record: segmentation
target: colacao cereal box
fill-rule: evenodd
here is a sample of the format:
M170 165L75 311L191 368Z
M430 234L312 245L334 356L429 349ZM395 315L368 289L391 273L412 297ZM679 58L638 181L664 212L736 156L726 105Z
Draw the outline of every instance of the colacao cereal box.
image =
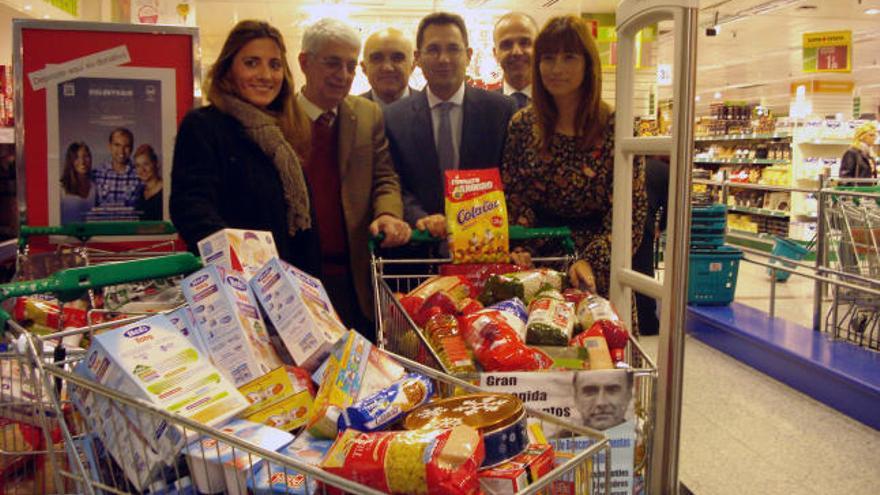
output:
M277 258L273 258L249 281L253 291L291 356L296 364L311 371L315 370L327 357L335 344L345 334L346 329L333 308L332 304L321 282L317 279Z
M210 265L192 274L183 281L183 293L190 307L201 338L212 361L238 388L243 385L283 365L271 344L266 326L260 314L252 291L242 276L215 265Z
M254 230L228 229L222 229L198 242L198 249L203 261L206 265L219 265L225 269L240 272L249 280L271 257L279 257L271 232Z
M449 250L454 263L494 263L508 261L509 255L508 222L505 199L499 169L451 170L445 172L445 208L449 246Z
M168 411L211 426L224 422L247 407L247 401L235 388L174 326L166 316L158 315L95 336L85 357L75 369L78 374L125 395L145 400ZM173 459L185 442L182 431L155 415L145 414L81 387L72 387L74 403L88 422L91 431L96 433L134 485L142 487L169 459Z

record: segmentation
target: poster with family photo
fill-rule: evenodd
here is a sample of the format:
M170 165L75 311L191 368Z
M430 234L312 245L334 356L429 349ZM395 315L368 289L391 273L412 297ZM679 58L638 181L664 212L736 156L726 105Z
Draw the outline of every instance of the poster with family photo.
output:
M174 71L170 69L126 67L112 67L91 71L86 75L54 84L47 88L49 220L51 224L67 224L76 222L166 220L176 116Z

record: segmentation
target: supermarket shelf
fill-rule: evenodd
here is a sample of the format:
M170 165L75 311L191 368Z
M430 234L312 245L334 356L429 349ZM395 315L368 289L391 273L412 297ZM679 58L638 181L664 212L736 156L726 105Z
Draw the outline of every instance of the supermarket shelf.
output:
M880 418L876 408L880 401L880 354L845 342L830 340L827 335L778 318L770 318L766 313L739 303L733 303L728 307L689 306L686 326L690 334L699 340L869 426L880 429Z
M715 159L709 160L699 159L695 159L693 163L696 164L745 164L764 165L783 164L787 164L791 162L791 160L779 159Z
M0 127L0 144L12 144L15 142L14 137L14 127Z
M848 146L852 143L852 139L845 139L823 138L818 138L814 139L807 139L799 141L798 144L803 145L817 145L840 146Z
M736 182L731 181L727 183L729 188L750 189L763 190L781 192L792 192L792 188L785 186L763 184L759 184Z
M729 211L734 212L754 214L774 217L785 218L789 218L790 216L788 212L784 211L775 210L751 207L743 206L730 206L728 209Z
M699 136L695 137L695 141L716 141L739 140L756 140L779 139L791 138L791 133L755 133L753 134L737 134L708 136Z

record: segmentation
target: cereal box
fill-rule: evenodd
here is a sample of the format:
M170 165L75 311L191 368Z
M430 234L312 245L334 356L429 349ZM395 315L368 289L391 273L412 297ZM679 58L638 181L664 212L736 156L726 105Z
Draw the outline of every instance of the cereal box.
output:
M296 364L311 371L317 368L328 356L333 346L345 333L346 329L336 313L322 284L319 280L277 258L272 258L249 282L256 296Z
M262 462L260 457L211 437L205 437L190 444L185 451L191 474L199 493L226 493L230 495L246 495L248 479L259 467ZM235 419L218 428L222 432L236 437L246 442L267 450L276 451L289 444L295 438L291 434L268 426L241 419Z
M482 263L507 262L509 255L508 222L505 199L499 169L481 169L477 170L451 170L445 172L446 186L446 196L445 209L450 252L454 263Z
M271 232L266 231L231 229L222 229L198 242L198 249L203 261L206 265L219 265L225 269L240 272L248 281L271 257L279 257Z
M250 403L250 407L241 413L241 417L252 421L269 425L286 431L290 431L304 424L313 401L310 391L306 388L299 386L300 381L288 374L288 367L281 367L239 388L239 390Z
M204 356L208 356L207 350L201 338L200 334L196 328L192 313L188 306L184 306L167 314L168 318L177 330Z
M263 462L254 477L248 480L248 487L253 491L254 495L273 495L277 494L298 495L305 495L318 493L318 481L312 478L280 465ZM315 438L307 432L303 432L289 445L278 452L287 457L311 466L319 466L335 440Z
M265 324L258 310L256 301L246 281L238 274L212 264L188 277L183 282L184 295L193 313L195 323L208 354L215 365L238 387L239 387L283 365L271 344Z
M247 407L247 401L218 370L181 335L165 315L159 315L94 336L88 352L75 371L82 376L128 396L139 398L172 412L207 425L216 425L230 418ZM154 415L145 414L81 387L72 387L74 403L89 424L89 430L97 434L132 483L140 489L163 467L167 460L174 458L185 442L182 431Z

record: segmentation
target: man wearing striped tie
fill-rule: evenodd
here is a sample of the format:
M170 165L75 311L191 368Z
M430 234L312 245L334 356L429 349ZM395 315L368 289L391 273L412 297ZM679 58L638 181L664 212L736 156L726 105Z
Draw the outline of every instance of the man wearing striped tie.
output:
M527 14L518 12L511 12L504 15L496 22L493 35L494 41L493 53L503 71L503 85L500 92L516 100L518 110L525 107L531 99L531 77L533 58L533 45L538 29L535 20Z

